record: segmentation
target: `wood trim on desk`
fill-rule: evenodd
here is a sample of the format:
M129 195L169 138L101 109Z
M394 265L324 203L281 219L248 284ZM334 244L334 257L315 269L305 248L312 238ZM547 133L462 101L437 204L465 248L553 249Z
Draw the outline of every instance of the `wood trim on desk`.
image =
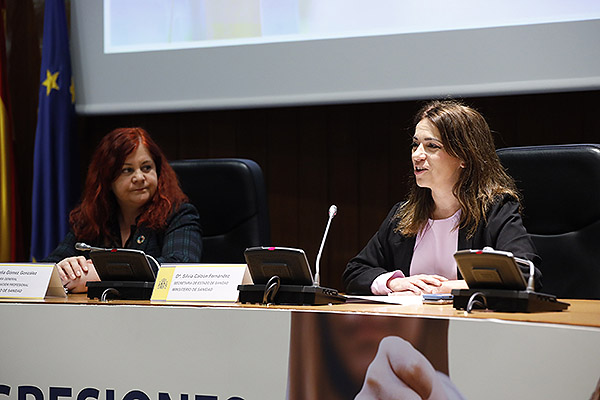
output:
M443 305L424 304L420 305L402 305L371 303L360 303L350 302L343 304L316 306L295 306L273 305L268 306L255 304L227 303L173 302L152 302L148 300L112 300L104 303L94 299L88 299L86 294L69 294L66 299L58 298L50 298L42 300L30 300L0 299L0 303L35 303L58 304L119 305L130 305L164 307L169 306L264 309L343 313L351 313L408 316L421 316L437 318L460 318L493 319L531 323L540 323L579 326L600 328L600 300L581 300L577 299L563 300L571 305L567 310L558 312L520 313L510 313L483 311L475 311L469 314L453 308L451 304Z

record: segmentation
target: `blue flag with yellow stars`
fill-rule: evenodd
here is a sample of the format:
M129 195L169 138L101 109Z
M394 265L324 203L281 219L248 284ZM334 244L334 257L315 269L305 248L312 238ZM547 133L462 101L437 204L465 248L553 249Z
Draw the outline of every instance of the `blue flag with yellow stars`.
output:
M45 0L43 40L39 95L38 117L35 140L33 178L31 256L32 260L39 261L48 255L64 237L69 229L68 216L79 194L79 165L75 126L75 111L74 107L75 95L71 67L67 23L64 0Z

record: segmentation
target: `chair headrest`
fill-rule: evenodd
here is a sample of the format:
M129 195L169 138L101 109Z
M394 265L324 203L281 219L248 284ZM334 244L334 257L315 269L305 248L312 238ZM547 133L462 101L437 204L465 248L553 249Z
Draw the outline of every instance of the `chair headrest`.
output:
M244 159L191 159L187 160L177 160L170 163L177 174L183 191L200 212L203 235L208 236L222 235L258 214L268 214L266 207L266 196L262 171L255 161Z
M524 216L524 223L529 233L549 235L565 233L581 229L600 219L600 144L570 144L504 148L497 150L497 154L507 171L514 179L523 196Z

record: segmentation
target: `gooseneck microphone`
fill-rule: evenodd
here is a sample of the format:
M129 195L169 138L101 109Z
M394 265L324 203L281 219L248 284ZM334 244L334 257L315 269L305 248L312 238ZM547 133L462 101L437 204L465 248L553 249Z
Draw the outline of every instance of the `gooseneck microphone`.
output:
M314 282L314 286L320 286L320 261L325 242L327 237L331 222L333 218L337 213L337 208L335 205L331 205L328 212L329 216L325 231L322 240L317 256L316 261L316 266Z
M79 251L102 251L111 250L106 248L94 247L89 245L83 242L77 242L75 245L75 249Z
M535 282L534 278L535 272L535 266L533 262L527 259L515 257L511 254L510 254L514 259L517 264L522 265L529 268L529 275L526 290L526 292L535 292ZM486 246L482 249L485 251L495 251L492 247Z
M254 284L243 284L238 286L239 293L238 302L243 303L314 305L337 304L346 302L346 297L339 294L337 290L320 286L320 260L328 234L331 222L337 211L336 205L331 205L329 209L329 216L326 227L316 259L316 266L314 275L303 250L283 247L255 247L246 249L244 253Z

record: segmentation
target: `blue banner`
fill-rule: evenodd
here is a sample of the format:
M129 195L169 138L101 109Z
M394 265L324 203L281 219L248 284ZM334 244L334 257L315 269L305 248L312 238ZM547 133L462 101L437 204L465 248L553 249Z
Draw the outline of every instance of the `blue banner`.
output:
M39 261L48 255L69 230L68 215L79 195L79 166L75 127L75 112L74 108L75 94L72 76L67 25L64 0L46 0L45 5L42 56L40 76L39 104L34 153L32 212L31 258Z

